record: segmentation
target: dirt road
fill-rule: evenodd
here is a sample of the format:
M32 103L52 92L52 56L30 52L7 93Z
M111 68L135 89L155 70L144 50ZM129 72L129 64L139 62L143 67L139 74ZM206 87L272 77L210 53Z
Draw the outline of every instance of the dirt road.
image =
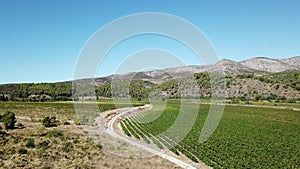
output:
M169 155L161 153L161 152L143 145L128 139L124 136L117 133L114 128L114 124L117 120L119 118L126 115L127 114L134 111L135 112L144 109L140 107L150 107L150 105L145 105L145 106L129 108L127 109L121 109L119 113L112 118L108 123L107 133L113 137L120 139L132 145L145 150L149 152L157 155L174 163L183 168L188 169L196 169L196 168L189 164ZM117 109L116 111L118 111Z

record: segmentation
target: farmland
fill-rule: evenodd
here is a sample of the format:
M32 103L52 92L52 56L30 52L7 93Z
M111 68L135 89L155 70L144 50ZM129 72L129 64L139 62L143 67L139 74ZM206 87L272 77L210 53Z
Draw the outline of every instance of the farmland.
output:
M300 116L299 111L295 111L289 108L298 108L300 103L289 103L253 102L253 106L274 106L273 108L267 107L249 107L246 105L226 105L222 119L213 135L204 143L199 143L199 136L205 120L207 116L209 108L208 99L200 105L198 114L194 124L186 137L177 144L170 140L163 132L172 126L181 111L188 113L199 108L193 101L187 102L185 107L181 107L179 100L168 100L165 108L161 101L157 103L153 102L153 108L148 111L137 114L128 118L120 123L126 135L137 139L143 140L147 143L153 142L159 148L164 149L168 148L176 154L183 154L192 160L196 162L200 160L207 164L215 168L299 168L300 148L299 144L300 138ZM2 133L2 146L0 150L5 167L38 166L57 168L64 166L76 167L90 167L101 166L105 168L109 168L118 167L117 164L108 164L106 160L114 160L119 158L104 153L83 131L81 125L76 124L76 115L73 102L47 102L41 103L33 102L0 102L0 114L10 111L14 112L17 117L17 123L22 123L25 128L10 130ZM120 101L119 105L115 105L111 99L104 100L98 100L97 104L101 111L131 106ZM42 126L41 121L45 116L56 116L59 122L59 126L52 128L46 128ZM134 101L131 103L135 106L144 105L148 101ZM27 148L28 140L33 140L34 148ZM64 121L73 121L70 126L63 126ZM22 154L21 148L28 150L27 154ZM85 156L85 161L74 160ZM83 103L84 106L89 106L90 103ZM283 106L290 109L278 109ZM100 160L100 164L94 162ZM135 166L132 162L129 166ZM23 119L19 117L28 117ZM53 164L51 161L57 161ZM156 139L152 138L156 135Z
M170 150L177 154L182 153L194 161L200 160L215 168L298 168L300 164L300 136L300 116L299 111L277 109L273 108L262 108L239 106L233 106L227 105L218 127L212 136L206 142L202 143L198 142L201 130L208 113L209 105L200 105L198 116L192 129L184 139L179 144L173 147L167 145L171 142L165 140L169 139L162 133L172 125L179 113L180 105L178 101L171 100L167 104L166 108L164 109L158 105L151 110L128 118L121 124L126 134L136 138L146 138L145 141L151 139L158 147L163 148L163 145L172 148ZM193 109L197 108L196 104L189 103L189 108L182 111L187 112ZM156 120L149 121L149 119L153 119L152 116L163 111L163 112ZM152 135L156 136L156 139L153 139Z

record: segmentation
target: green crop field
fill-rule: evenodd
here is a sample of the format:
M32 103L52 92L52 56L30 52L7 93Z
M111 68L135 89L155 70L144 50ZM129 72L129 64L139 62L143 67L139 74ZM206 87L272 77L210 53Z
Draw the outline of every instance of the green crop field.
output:
M215 168L300 168L300 112L298 111L277 109L273 108L263 108L239 106L226 106L224 112L223 116L217 128L211 137L204 143L198 142L200 133L209 110L209 105L200 105L198 116L192 129L184 139L179 144L174 147L169 147L170 139L161 134L169 128L174 122L179 114L180 106L179 101L168 101L166 108L158 105L154 106L153 109L128 118L121 123L124 131L128 136L132 136L139 139L143 139L148 142L150 138L158 147L163 148L162 143L176 154L182 153L194 161L200 160ZM182 111L187 113L192 110L198 108L196 104L189 103L189 107ZM159 112L163 112L160 116ZM160 135L156 138L152 137Z

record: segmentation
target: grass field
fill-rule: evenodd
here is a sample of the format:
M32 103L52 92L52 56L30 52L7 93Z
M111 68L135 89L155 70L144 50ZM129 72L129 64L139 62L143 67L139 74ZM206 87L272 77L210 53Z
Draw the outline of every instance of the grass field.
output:
M76 116L73 102L0 102L0 114L4 114L5 112L10 111L14 112L17 116L24 116L34 118L42 118L46 116L55 116L60 119L72 119L76 118ZM121 103L116 106L113 100L107 99L97 100L97 102L100 112L104 111L122 107L135 106L139 106L143 105L148 102L144 101L132 101L131 104L124 103L124 104ZM85 106L88 106L88 104L92 104L94 103L85 102L81 105ZM81 103L80 102L76 104L81 104Z
M170 149L177 154L182 153L196 162L198 159L215 168L300 168L300 111L285 110L270 108L263 108L239 106L233 106L227 105L218 127L212 136L203 144L198 141L202 127L207 116L209 105L201 105L199 111L196 121L192 129L186 137L175 147ZM165 110L158 106L149 111L127 119L123 124L130 129L129 133L135 137L146 137L152 135L156 136L162 133L171 126L176 119L180 108L178 101L169 101ZM163 114L153 121L149 122L141 122L151 118L154 115L163 110ZM197 108L196 104L189 103L189 110ZM166 145L168 144L162 136L159 140ZM184 112L190 112L187 108ZM161 146L158 142L156 145ZM144 130L144 133L139 132Z

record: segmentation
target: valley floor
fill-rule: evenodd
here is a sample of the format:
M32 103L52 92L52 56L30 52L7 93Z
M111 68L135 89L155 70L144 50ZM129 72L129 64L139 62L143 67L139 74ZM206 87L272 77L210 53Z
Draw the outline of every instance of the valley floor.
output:
M177 165L157 156L142 159L124 158L108 152L103 147L98 145L90 138L88 133L84 130L83 125L79 125L76 116L73 103L69 102L31 103L26 102L0 102L0 114L10 111L15 112L17 119L16 129L12 130L0 130L0 168L102 168L176 168L180 168ZM295 160L300 156L299 147L299 134L300 128L299 103L283 103L258 102L250 104L228 104L225 108L225 112L218 128L212 137L205 145L193 144L200 147L192 150L200 160L211 166L218 167L240 167L244 165L252 168L262 166L267 166L271 168L282 166L291 167L297 165ZM41 121L45 116L56 117L60 123L57 127L53 127L47 128L43 126ZM101 110L107 110L116 108L112 102L103 100L98 103ZM203 124L204 113L197 120L197 124L195 128L196 133ZM193 140L192 136L182 141L181 146L186 147L190 146L189 140ZM202 101L201 112L205 112L209 105L209 101ZM159 128L147 129L149 133L155 134L154 130ZM133 103L137 106L145 104L144 102ZM193 107L195 101L191 99L190 104ZM63 125L68 121L71 125ZM175 100L174 105L180 105ZM120 107L129 107L125 104ZM173 118L174 113L169 117ZM277 160L276 164L273 160ZM178 151L183 150L179 148Z

